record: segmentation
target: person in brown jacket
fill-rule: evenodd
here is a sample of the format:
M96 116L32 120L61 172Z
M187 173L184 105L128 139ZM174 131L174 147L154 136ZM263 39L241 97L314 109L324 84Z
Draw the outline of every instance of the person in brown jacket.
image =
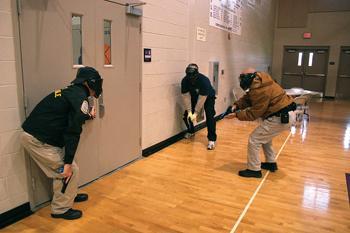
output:
M228 115L228 119L235 117L242 121L253 121L259 118L263 120L255 130L249 135L247 154L247 169L239 171L239 175L243 177L251 177L260 178L262 177L261 168L274 172L277 170L277 164L275 160L275 153L272 147L272 139L283 131L289 129L291 122L289 119L289 115L295 110L296 106L291 97L287 95L283 89L265 72L257 72L252 67L244 70L240 76L240 86L247 93L232 105L232 114ZM259 152L260 147L261 145L267 162L260 163Z

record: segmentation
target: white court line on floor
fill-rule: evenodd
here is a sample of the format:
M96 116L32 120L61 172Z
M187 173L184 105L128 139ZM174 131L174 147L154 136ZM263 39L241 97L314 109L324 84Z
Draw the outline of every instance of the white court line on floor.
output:
M262 186L270 172L271 171L267 171L264 177L257 188L249 201L245 207L245 208L241 214L230 232L230 233L234 233L237 229L240 223L247 212L249 208ZM291 135L291 131L283 144L280 149L277 155L276 156L276 160L277 160L279 156L285 145L289 139Z

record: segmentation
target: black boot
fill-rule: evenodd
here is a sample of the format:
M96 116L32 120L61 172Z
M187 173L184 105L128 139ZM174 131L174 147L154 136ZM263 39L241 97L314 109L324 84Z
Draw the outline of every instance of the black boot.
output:
M54 218L62 218L68 220L72 220L80 218L82 215L82 211L73 209L70 209L64 213L60 214L52 214L50 215Z
M263 162L262 164L261 162L261 168L267 170L268 170L272 172L276 172L274 171L278 170L277 163L275 162L270 162L272 163L267 162Z
M74 202L83 202L88 200L88 194L82 193L80 194L76 194L78 195L74 198Z
M260 170L259 171L255 171L247 169L246 170L242 170L238 172L239 176L245 177L249 177L260 178L262 177L262 174Z

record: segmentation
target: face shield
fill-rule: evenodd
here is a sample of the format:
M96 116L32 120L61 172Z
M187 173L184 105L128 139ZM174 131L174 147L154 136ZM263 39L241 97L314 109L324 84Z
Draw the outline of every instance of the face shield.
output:
M198 67L197 65L192 63L188 65L185 71L186 73L186 77L187 77L192 81L190 82L194 83L196 79L199 72L198 71Z
M101 95L103 91L102 89L103 79L99 78L101 79L93 79L87 80L87 84L89 87L90 88L95 91L95 93L94 97L97 98Z
M256 72L252 73L250 73L240 74L239 78L240 82L240 87L245 91L249 89L253 81L253 80L256 76Z

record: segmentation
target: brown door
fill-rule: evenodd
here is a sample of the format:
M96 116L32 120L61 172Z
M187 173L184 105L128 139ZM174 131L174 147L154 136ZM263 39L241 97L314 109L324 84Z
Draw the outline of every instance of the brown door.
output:
M285 88L302 87L303 71L303 67L302 65L304 53L302 50L295 48L285 48L284 53L283 61L282 76L282 86Z
M286 47L284 51L283 65L282 72L282 87L287 88L299 87L308 90L324 93L327 75L328 59L328 47Z
M336 97L338 98L349 99L350 97L350 49L349 45L348 47L342 46L340 52L340 58L338 71L337 82Z
M313 48L315 49L310 48L305 50L304 55L305 53L305 60L303 68L304 72L303 71L303 76L302 87L307 90L315 91L325 93L325 89L327 73L328 61L328 49L324 48Z

